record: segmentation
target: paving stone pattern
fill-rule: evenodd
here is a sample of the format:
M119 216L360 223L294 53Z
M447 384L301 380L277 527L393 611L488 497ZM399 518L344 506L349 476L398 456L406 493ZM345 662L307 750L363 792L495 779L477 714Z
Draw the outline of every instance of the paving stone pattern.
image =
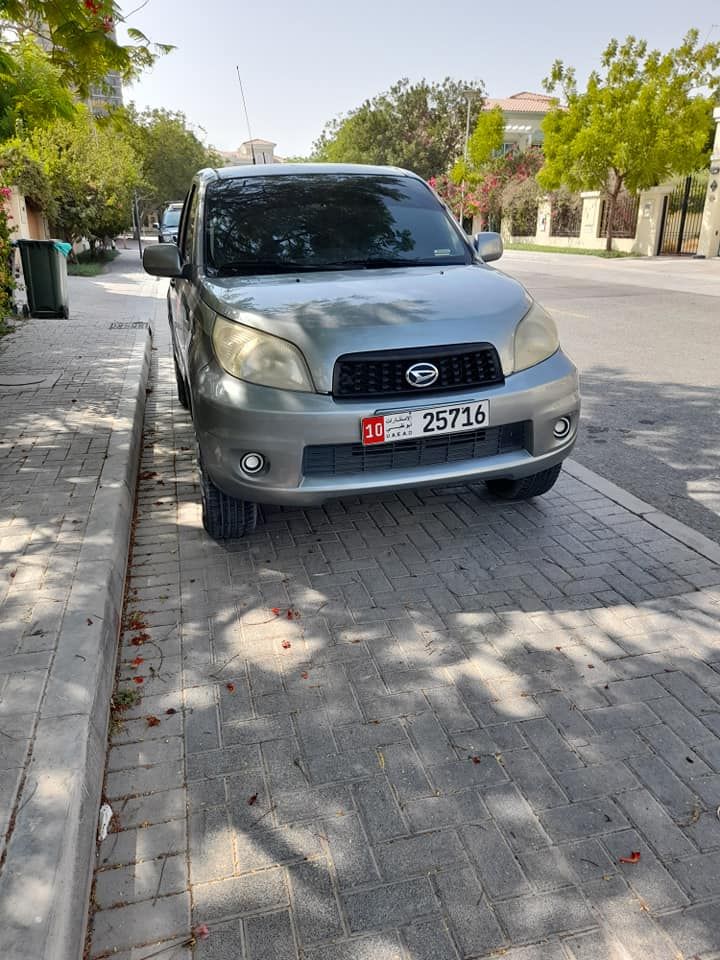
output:
M0 340L0 657L0 867L34 739L37 722L90 511L105 458L129 362L138 338L147 338L147 330L113 330L91 301L98 288L84 292L81 287L70 320L20 320L15 332ZM125 301L126 281L120 274L103 281L116 295L113 308L129 315L153 302L144 295L155 285L135 282L134 299Z
M90 956L135 960L187 940L192 923L207 923L211 935L194 947L200 960L440 960L503 955L508 960L669 960L720 957L720 650L720 569L568 475L547 498L516 506L494 502L476 484L335 502L317 510L268 509L256 534L241 542L214 544L201 529L191 425L174 396L171 360L163 347L149 404L119 686L144 692L111 741L106 788L120 826L100 847ZM634 851L642 855L638 863L620 863ZM181 945L162 956L185 956Z

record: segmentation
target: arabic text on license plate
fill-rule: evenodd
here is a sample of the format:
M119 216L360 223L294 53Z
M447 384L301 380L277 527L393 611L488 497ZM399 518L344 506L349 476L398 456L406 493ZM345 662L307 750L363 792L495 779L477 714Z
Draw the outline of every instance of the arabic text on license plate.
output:
M389 414L365 418L361 422L361 437L364 445L383 443L432 435L454 433L489 427L489 400L482 400L472 403Z

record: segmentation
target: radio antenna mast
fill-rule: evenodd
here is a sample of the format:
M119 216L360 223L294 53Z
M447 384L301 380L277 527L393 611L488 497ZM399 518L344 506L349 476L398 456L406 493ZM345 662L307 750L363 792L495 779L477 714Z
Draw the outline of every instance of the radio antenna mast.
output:
M253 165L257 163L255 155L254 146L245 96L240 73L239 69L239 65L236 65L237 74L245 116L248 133Z

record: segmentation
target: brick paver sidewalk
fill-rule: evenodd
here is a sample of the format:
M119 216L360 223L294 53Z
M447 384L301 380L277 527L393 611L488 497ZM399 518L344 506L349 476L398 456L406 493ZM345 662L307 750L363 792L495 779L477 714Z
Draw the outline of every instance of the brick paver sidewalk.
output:
M105 792L115 811L115 829L99 849L90 956L123 958L184 958L192 924L207 923L210 936L194 948L202 960L438 960L502 955L508 960L667 960L720 957L720 647L720 568L567 474L550 496L521 506L489 500L480 485L330 503L323 510L267 510L265 523L247 540L219 546L201 531L191 424L174 397L168 345L161 349L146 419L145 447L119 689L143 692L143 701L119 715L109 754Z
M23 948L35 960L48 956L32 937L47 938L52 919L66 910L58 898L72 880L68 864L59 862L63 844L74 857L76 820L65 821L73 792L85 788L81 778L73 780L73 764L81 765L86 743L72 740L82 727L74 694L93 695L84 685L83 670L90 669L98 651L83 650L83 644L93 640L105 613L106 596L99 590L82 609L83 634L70 630L69 649L59 650L60 639L74 615L70 593L85 586L77 572L88 547L99 560L104 542L112 542L113 530L92 519L101 477L108 477L107 458L119 433L130 430L126 415L130 412L149 338L148 328L161 301L155 298L156 282L138 276L137 255L121 257L111 272L94 280L70 279L71 319L21 321L14 332L0 342L0 754L0 954L16 960ZM41 758L50 748L49 732L59 736L67 723L64 752ZM124 558L121 554L116 576L122 577Z

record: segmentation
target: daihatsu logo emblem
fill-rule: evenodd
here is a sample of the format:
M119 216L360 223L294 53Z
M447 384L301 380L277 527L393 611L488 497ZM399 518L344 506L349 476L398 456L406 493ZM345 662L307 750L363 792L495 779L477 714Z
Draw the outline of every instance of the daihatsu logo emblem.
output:
M407 370L405 376L406 380L411 386L419 388L430 386L436 382L439 376L439 371L437 367L431 363L427 362L413 364Z

